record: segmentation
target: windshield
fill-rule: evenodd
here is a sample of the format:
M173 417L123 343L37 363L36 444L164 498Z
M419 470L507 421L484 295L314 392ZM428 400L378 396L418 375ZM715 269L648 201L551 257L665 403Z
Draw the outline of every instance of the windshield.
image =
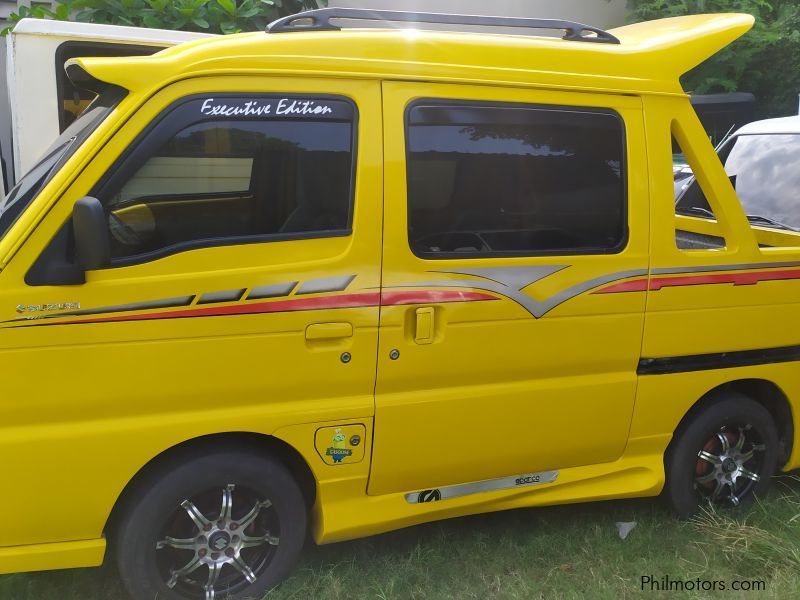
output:
M72 123L57 139L43 157L9 192L4 203L0 207L0 240L4 237L13 224L55 174L63 164L80 146L91 133L110 113L113 108L123 97L121 88L110 88L96 99L77 120Z
M746 213L754 225L781 229L800 230L800 134L737 135L720 149L720 156ZM677 213L697 215L710 208L696 181L692 180L690 184L681 188L677 204Z

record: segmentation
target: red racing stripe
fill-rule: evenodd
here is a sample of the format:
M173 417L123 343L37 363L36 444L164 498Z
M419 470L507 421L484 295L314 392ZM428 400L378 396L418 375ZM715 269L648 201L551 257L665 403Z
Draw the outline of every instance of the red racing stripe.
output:
M650 290L656 291L666 287L672 287L719 284L753 285L763 281L789 280L800 279L800 269L790 269L786 270L772 270L768 271L723 273L715 274L711 273L693 276L671 277L658 277L650 279Z
M295 297L288 299L219 306L195 307L177 310L139 314L128 314L94 317L49 323L54 325L61 324L96 323L181 318L195 317L274 313L346 308L377 307L382 300L384 305L398 305L496 300L497 298L488 294L477 292L446 290L431 290L409 291L387 291L382 294L378 291L326 296L302 297Z
M127 314L74 320L57 323L64 324L143 320L247 314L258 314L280 312L290 312L336 308L351 308L377 306L380 298L379 291L371 292L302 298L294 298L283 300L239 304L215 307L192 308L162 312L131 315Z
M796 280L800 279L800 269L785 269L748 272L708 273L660 277L654 277L649 280L649 288L647 279L640 279L614 284L592 293L596 294L621 293L639 291L658 291L666 287L681 287L701 285L729 284L738 285L753 285L765 281Z
M497 300L498 298L487 293L468 291L446 290L394 290L390 291L383 291L380 302L384 305L397 305L462 302Z
M644 279L640 279L622 282L594 291L593 294L602 294L619 293L643 291L647 291L647 286L648 282L646 278Z

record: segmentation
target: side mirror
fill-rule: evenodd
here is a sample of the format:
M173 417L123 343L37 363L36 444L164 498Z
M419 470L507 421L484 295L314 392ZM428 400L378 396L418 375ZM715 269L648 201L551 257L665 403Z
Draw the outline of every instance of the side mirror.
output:
M77 255L78 264L85 271L93 270L109 266L111 261L111 250L108 223L102 204L95 198L86 196L77 201L73 209L72 219Z

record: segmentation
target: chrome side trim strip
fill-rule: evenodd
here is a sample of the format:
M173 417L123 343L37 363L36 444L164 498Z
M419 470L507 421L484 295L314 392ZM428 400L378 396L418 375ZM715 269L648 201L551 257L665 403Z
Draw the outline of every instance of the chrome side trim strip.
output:
M451 486L408 493L405 496L406 501L411 504L426 503L493 491L504 490L528 487L552 482L556 480L560 471L552 470L541 472L524 474L501 478Z

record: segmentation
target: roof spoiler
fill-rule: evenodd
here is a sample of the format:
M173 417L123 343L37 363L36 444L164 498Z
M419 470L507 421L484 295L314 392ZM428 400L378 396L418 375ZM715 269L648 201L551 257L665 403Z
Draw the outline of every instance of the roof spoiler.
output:
M94 76L80 63L78 59L71 59L65 63L64 67L68 78L77 88L88 90L97 94L101 93L108 88L111 84L102 81Z
M606 43L571 43L563 48L567 63L562 70L580 75L587 88L595 89L592 81L602 82L601 89L607 89L676 94L684 92L678 80L681 76L747 32L755 22L750 14L707 14L670 18L630 25L599 33L591 30L575 32L585 38L582 42L597 41L597 35L607 35ZM68 65L76 64L92 78L114 84L132 91L151 88L161 82L174 79L176 65L181 65L181 76L186 77L222 68L235 69L243 56L257 57L264 64L265 49L247 45L257 34L250 33L207 44L203 41L188 42L165 50L152 57L106 58L80 58L71 60ZM559 39L532 37L529 51L550 57L561 51ZM296 34L267 35L271 50L277 58L288 48L290 59L298 52L289 40ZM395 66L398 76L403 77L414 74L417 62L404 62L390 52L384 59ZM508 69L509 82L526 80L524 56L511 61L513 68ZM335 44L337 31L318 34L327 45ZM322 60L334 65L345 59L336 51ZM559 22L547 25L568 32L573 25ZM495 68L478 57L474 66ZM219 55L219 44L227 44L228 55ZM363 29L367 40L378 34ZM420 47L431 48L431 44L422 39ZM420 18L418 13L411 13L408 19ZM77 72L76 76L82 81L87 77ZM327 27L323 19L316 27ZM404 56L413 51L403 48ZM299 35L314 36L314 31ZM179 57L190 58L185 63ZM324 13L329 16L339 13Z
M636 47L636 51L642 54L649 65L658 65L669 72L664 74L680 77L712 56L749 31L755 23L755 19L752 15L732 13L731 14L697 15L669 18L633 24L614 29L609 32L619 39L622 46Z

